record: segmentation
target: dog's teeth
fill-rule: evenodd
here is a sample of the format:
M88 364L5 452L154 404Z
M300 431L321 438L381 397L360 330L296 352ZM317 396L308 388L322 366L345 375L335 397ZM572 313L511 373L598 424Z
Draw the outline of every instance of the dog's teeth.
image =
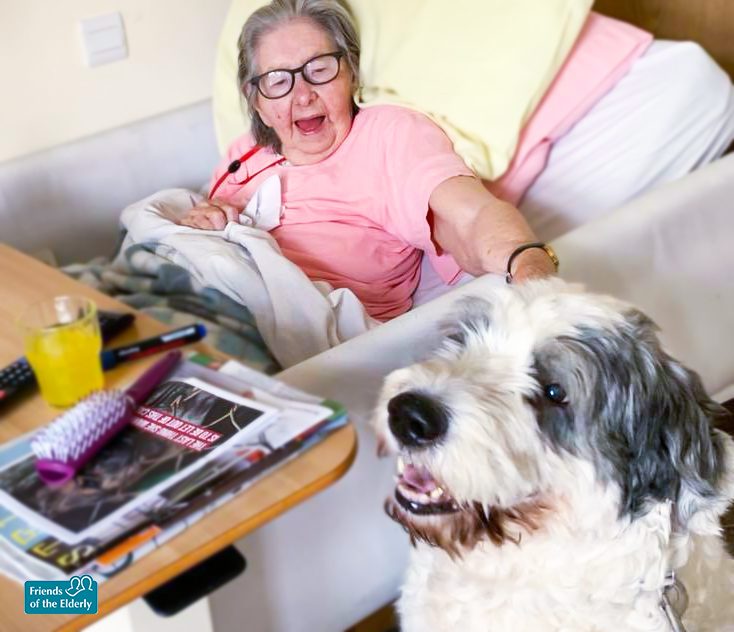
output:
M436 487L430 494L431 499L436 500L438 500L444 493L443 489L440 487Z
M402 475L404 471L405 467L405 463L402 457L398 455L397 462L397 467L398 473Z

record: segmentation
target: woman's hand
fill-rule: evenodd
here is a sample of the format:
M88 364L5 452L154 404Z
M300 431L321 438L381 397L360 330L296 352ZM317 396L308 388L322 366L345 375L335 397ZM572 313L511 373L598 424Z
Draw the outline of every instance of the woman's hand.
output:
M179 224L195 228L210 230L223 230L229 221L238 222L241 209L216 199L204 199L189 210L185 216L179 220Z
M465 176L457 176L444 181L432 193L429 202L432 211L433 239L441 248L452 255L464 271L476 276L486 273L506 274L509 257L520 244L537 241L536 237L518 210L510 204L496 198L487 191L478 179ZM530 278L546 276L555 273L555 266L546 252L541 249L529 249L517 255L512 265L513 281L520 282Z

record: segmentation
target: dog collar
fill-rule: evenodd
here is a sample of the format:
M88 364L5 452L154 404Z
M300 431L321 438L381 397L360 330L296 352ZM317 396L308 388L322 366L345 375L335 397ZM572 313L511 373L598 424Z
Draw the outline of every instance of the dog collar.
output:
M683 584L676 576L674 571L670 571L666 576L666 582L661 593L661 597L659 605L665 616L670 627L671 632L687 632L685 627L682 621L682 617L688 605L688 594Z

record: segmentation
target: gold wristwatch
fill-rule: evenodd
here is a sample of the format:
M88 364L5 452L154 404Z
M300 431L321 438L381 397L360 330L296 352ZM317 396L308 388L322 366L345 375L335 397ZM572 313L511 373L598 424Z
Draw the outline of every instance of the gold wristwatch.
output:
M554 266L556 273L559 268L559 260L557 255L553 248L549 245L544 243L540 246L546 253L551 260Z
M515 249L508 258L506 273L506 281L508 284L512 283L513 278L511 268L513 261L518 255L526 250L536 248L544 250L552 262L557 273L559 266L559 260L553 248L548 244L541 242L530 242L528 243L522 244Z

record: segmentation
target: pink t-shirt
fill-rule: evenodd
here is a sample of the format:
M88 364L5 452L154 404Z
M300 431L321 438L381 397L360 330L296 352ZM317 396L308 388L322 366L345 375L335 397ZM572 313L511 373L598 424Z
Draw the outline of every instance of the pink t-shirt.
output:
M474 175L453 150L451 141L440 128L419 112L395 106L374 106L360 111L355 117L349 134L333 154L315 165L295 166L286 163L268 168L244 185L245 178L280 158L267 147L247 160L236 173L227 177L214 196L242 208L263 181L277 171L281 180L282 194L281 225L270 231L286 257L304 270L310 279L327 281L333 286L351 288L372 317L385 320L396 316L411 308L413 293L420 279L420 262L424 250L443 280L449 283L461 270L451 256L436 253L427 216L429 197L437 186L451 177ZM215 172L212 184L225 172L229 163L245 154L254 144L252 136L246 133L234 142Z

